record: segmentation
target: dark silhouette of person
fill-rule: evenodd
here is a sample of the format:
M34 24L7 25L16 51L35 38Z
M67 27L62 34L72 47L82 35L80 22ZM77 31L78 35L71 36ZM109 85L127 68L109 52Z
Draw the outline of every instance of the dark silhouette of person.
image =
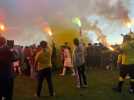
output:
M13 89L14 81L14 77L12 69L12 63L15 59L14 60L13 52L10 47L6 45L6 40L5 38L0 36L0 100L2 100L3 97L4 99L5 100L12 100L13 96Z

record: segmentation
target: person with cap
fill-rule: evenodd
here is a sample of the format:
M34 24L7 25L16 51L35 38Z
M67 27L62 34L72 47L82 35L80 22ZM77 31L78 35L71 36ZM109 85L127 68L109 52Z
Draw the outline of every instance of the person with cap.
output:
M51 54L52 54L51 50L48 46L48 43L45 41L41 41L40 43L40 47L41 47L40 51L38 51L35 57L35 66L38 66L36 67L37 69L37 87L36 96L39 97L40 97L41 90L42 88L43 80L46 79L47 81L48 86L49 90L49 94L50 96L54 96L55 95L53 87L52 78L52 69L51 58Z
M12 64L15 59L14 58L13 53L7 45L6 47L6 40L5 38L1 36L0 39L0 100L2 100L3 97L4 99L5 100L12 100L13 96L13 91L14 81L14 77L12 69Z

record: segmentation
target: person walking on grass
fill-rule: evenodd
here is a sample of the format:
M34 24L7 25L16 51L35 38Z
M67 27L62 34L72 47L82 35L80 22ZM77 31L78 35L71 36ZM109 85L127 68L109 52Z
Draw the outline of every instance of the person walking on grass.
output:
M36 66L37 70L37 85L36 96L39 97L40 97L41 92L42 88L43 80L46 79L47 81L49 91L49 95L52 96L54 96L55 95L53 87L52 78L52 70L51 57L51 53L52 55L51 50L48 46L48 43L45 41L41 41L40 43L40 47L41 47L40 51L38 51L35 57L35 64L37 67Z
M132 53L130 49L129 51L130 53L127 52L128 50L129 49L123 50L124 49L120 50L120 55L119 53L117 63L120 69L120 74L119 81L116 87L113 87L113 90L117 92L122 92L122 89L124 82L128 75L129 75L130 79L129 78L130 83L129 92L130 93L134 94L134 63L133 65L134 61L133 59L134 59L133 57L132 59L133 55L133 53Z
M72 72L72 76L76 75L75 74L75 71L73 66L72 61L71 51L68 45L67 44L66 42L65 44L63 53L64 57L64 66L61 74L59 75L64 76L66 72L66 70L67 68L71 70Z
M73 63L76 70L76 73L78 73L78 76L75 77L77 77L76 82L77 80L77 83L79 78L80 87L79 85L80 89L82 87L87 87L88 86L87 83L87 78L85 74L85 53L84 55L85 51L83 50L85 50L82 44L83 43L80 43L79 39L75 38L77 39L74 39L74 43L75 47L73 53Z

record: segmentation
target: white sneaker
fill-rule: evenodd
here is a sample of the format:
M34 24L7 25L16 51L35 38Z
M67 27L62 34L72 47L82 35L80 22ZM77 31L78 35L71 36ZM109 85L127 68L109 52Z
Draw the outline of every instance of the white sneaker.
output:
M38 96L35 92L34 97L39 98L41 96Z
M80 88L80 85L76 85L77 88Z
M2 97L2 100L5 100L5 97Z
M72 76L75 76L75 73L72 73Z
M60 76L64 76L64 74L59 74Z

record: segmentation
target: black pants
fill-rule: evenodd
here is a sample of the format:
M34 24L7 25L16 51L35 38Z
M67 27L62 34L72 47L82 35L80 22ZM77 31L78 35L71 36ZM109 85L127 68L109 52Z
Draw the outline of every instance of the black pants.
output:
M13 91L14 79L12 78L8 79L0 79L0 100L2 100L2 97L6 98L3 100L12 100L13 96Z
M133 91L134 89L134 64L130 64L129 66L128 64L129 70L130 82L130 87Z
M52 79L52 73L51 68L46 68L44 69L39 71L37 77L37 82L38 80L37 85L37 96L40 96L40 92L41 94L43 80L46 79L47 81L49 92L50 96L52 96L54 92L53 88Z
M79 78L80 84L80 86L87 85L87 79L85 73L85 64L82 65L78 67L77 66Z
M125 78L129 73L129 69L128 65L120 65L120 77L124 79L125 79Z
M120 78L121 76L124 80L126 76L129 75L131 79L134 79L134 64L131 64L127 65L121 65L120 68Z
M122 88L123 82L127 75L131 76L130 77L130 88L134 90L134 64L130 64L126 65L121 65L120 68L120 76L123 80L119 82L118 87L121 88Z

